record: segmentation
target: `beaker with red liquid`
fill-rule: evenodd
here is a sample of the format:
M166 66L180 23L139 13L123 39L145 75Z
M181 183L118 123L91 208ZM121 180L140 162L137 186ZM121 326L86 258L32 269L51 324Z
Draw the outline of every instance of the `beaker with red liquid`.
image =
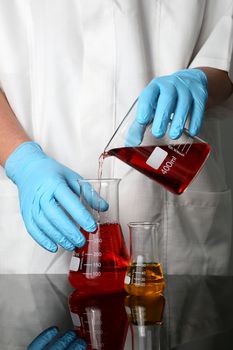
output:
M87 344L87 350L123 350L128 329L128 320L124 305L125 293L116 293L93 295L88 295L80 294L77 290L69 296L69 307L73 324L79 338L83 338Z
M99 180L80 180L80 200L87 208L96 220L97 224L97 230L93 233L89 233L81 229L86 239L85 245L81 248L76 248L73 256L71 260L69 275L69 280L72 286L80 291L78 293L91 294L101 294L122 291L124 288L124 279L128 264L129 256L119 221L118 188L120 179L101 179ZM108 204L104 211L99 210L103 202Z
M131 108L115 132L104 150L103 157L114 156L163 186L168 190L178 195L183 193L199 172L207 159L211 149L210 145L198 137L192 137L185 128L180 138L172 141L167 134L163 137L158 139L153 136L151 132L151 125L145 127L141 133L143 138L140 137L138 130L135 129L136 108L137 100Z

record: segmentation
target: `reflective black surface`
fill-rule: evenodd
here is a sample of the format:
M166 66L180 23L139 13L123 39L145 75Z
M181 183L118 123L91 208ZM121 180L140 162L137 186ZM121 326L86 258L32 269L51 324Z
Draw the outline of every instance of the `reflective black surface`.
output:
M195 276L167 276L164 297L158 296L152 300L147 300L129 297L122 293L105 296L97 296L87 297L73 291L69 284L65 275L0 275L0 350L19 350L27 349L30 343L43 331L53 326L59 327L59 336L70 330L75 329L76 337L85 339L87 349L121 350L160 350L174 349L179 350L227 350L233 349L233 277ZM48 345L37 349L50 349ZM60 349L69 349L64 346Z

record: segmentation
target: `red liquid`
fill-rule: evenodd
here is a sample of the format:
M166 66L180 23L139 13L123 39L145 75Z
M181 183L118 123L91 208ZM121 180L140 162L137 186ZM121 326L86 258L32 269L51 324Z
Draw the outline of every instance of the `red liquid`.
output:
M158 169L155 169L147 164L146 163L147 160L156 147L157 146L149 146L127 147L112 149L105 154L105 156L115 156L121 160L163 186L168 190L176 194L181 194L187 187L201 168L210 151L210 146L206 143L194 143L191 145L185 145L186 155L181 152L184 146L184 145L175 145L176 150L173 150L170 145L168 146L161 145L158 147L167 152L168 154Z
M124 279L128 264L129 258L120 226L118 223L110 223L108 224L101 224L95 233L88 233L82 230L87 242L83 248L76 248L75 252L75 256L79 258L80 262L78 271L69 271L69 280L72 286L77 289L82 293L95 294L109 293L124 290Z
M81 295L76 291L69 297L69 306L74 322L74 326L78 336L84 339L87 344L87 350L102 350L123 350L128 328L128 321L124 305L125 293L116 293L104 295L95 295L89 296Z

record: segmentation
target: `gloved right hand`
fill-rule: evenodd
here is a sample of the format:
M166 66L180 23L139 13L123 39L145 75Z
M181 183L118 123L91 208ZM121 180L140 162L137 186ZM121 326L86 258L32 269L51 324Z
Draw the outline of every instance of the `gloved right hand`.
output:
M39 145L33 142L24 142L8 157L5 166L7 176L18 186L21 211L26 228L35 241L48 250L55 253L58 249L57 244L70 251L74 250L76 245L78 247L83 246L86 240L75 224L69 217L69 215L86 231L91 232L95 231L97 226L95 220L79 200L80 188L78 182L81 176L49 157L44 153ZM101 201L100 210L107 210L107 202Z
M86 348L86 342L82 339L78 339L74 331L68 331L62 336L60 336L57 340L56 338L58 335L58 331L57 327L50 327L42 332L42 333L38 335L28 347L27 350L81 350L85 350Z
M157 138L163 137L165 134L170 123L169 134L170 139L178 139L184 130L187 119L190 115L190 121L188 129L191 136L195 136L199 133L203 120L206 104L208 97L208 82L207 75L200 69L185 69L177 71L171 75L161 76L152 80L139 96L136 117L129 129L125 144L127 146L135 147L141 144L147 125L152 124L152 135Z

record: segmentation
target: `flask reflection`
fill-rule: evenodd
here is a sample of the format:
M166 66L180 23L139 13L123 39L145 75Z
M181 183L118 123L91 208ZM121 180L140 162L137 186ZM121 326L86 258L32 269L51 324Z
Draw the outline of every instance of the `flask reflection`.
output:
M140 296L130 295L125 298L125 306L128 317L130 324L130 328L132 336L132 350L160 350L160 328L162 323L163 315L165 304L165 299L163 295L159 294L152 296Z

